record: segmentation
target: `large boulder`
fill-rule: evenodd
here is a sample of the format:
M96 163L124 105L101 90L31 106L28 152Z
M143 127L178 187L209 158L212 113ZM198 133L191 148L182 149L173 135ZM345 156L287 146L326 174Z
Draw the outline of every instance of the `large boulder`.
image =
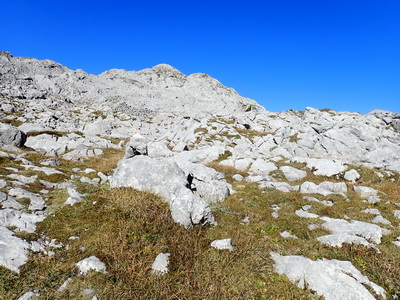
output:
M185 175L190 185L190 188L194 193L207 202L219 202L223 200L230 195L232 187L225 179L223 174L213 169L206 166L200 164L196 164L188 161L176 159L175 160L178 165L185 173Z
M159 158L152 158L142 155L137 155L131 158L121 160L118 165L113 175L110 179L110 183L111 187L131 187L140 191L147 191L159 195L170 204L171 214L174 220L187 228L199 224L214 223L214 219L210 209L205 201L191 191L187 176L183 170L174 162L170 160Z
M1 123L0 124L0 146L5 145L10 145L18 147L22 147L25 143L27 138L25 133L17 128L13 126Z

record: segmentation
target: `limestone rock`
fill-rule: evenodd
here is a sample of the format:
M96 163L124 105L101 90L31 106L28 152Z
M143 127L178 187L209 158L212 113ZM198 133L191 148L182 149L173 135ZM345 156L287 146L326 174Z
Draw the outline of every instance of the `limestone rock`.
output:
M21 239L14 236L12 232L5 227L0 225L0 265L1 265L15 272L19 273L19 267L26 263L28 259L28 253L27 249L30 248L29 244L25 241Z
M322 225L323 228L335 234L348 234L361 236L366 239L376 244L380 244L382 235L390 233L391 232L377 225L365 222L353 220L351 222L341 219L334 219L327 217L321 217L321 220L326 221Z
M265 160L261 158L257 158L251 165L249 172L250 172L254 174L267 175L271 172L277 169L276 165L272 162L265 161Z
M96 256L91 256L89 257L84 259L78 262L76 265L78 267L80 274L86 275L91 270L103 273L107 272L106 271L106 267L104 263L99 260Z
M357 299L374 300L375 298L363 285L367 285L372 288L375 293L385 298L385 292L383 288L369 281L367 277L363 275L348 261L330 260L324 259L315 261L301 256L282 256L276 253L271 253L271 257L275 261L274 268L280 274L285 274L291 282L295 284L300 288L307 288L314 291L328 300L344 299L348 300L353 299Z
M347 188L346 183L342 182L337 183L326 181L324 182L323 182L318 185L314 183L310 182L304 182L300 187L300 191L301 193L312 194L316 193L325 196L332 194L339 194L344 196L347 192Z
M283 166L279 168L283 173L285 177L288 181L295 181L303 179L307 174L305 171L301 170L288 166Z
M10 145L18 147L23 147L27 139L26 134L22 131L13 126L8 125L6 124L0 123L0 146L5 145Z
M151 158L143 155L139 155L128 159L120 160L118 166L110 180L111 187L132 187L141 191L148 191L157 194L170 203L171 214L175 221L187 227L197 224L214 223L214 219L206 202L199 197L193 194L191 190L187 187L189 183L183 170L174 162L164 159Z
M226 250L233 251L232 241L229 237L228 239L215 240L211 243L211 247L213 247L220 250Z
M152 265L151 269L153 274L160 276L167 274L169 270L168 271L169 259L170 253L161 253L159 254L158 254Z
M126 150L124 158L129 158L133 157L137 155L147 155L148 148L147 150L148 139L138 133L131 138L129 142L126 146Z
M346 172L345 171L344 177L345 179L354 183L355 182L361 177L359 173L356 170L352 169L350 170Z
M304 158L294 158L293 161L306 163L307 167L312 170L315 175L326 176L332 176L340 173L346 170L347 166L344 165L342 161L329 159Z

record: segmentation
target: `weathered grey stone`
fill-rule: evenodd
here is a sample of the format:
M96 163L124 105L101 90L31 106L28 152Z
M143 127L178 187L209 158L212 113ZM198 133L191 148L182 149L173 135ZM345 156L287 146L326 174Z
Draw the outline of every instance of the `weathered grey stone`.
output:
M229 239L213 240L215 241L211 242L211 247L213 247L219 250L226 250L233 251L232 241L231 238L227 238Z
M62 172L57 170L53 168L45 167L40 167L32 165L23 165L26 169L30 169L34 171L46 173L44 174L48 175L59 174L63 174Z
M97 120L93 122L89 122L85 124L83 129L82 130L85 134L92 135L108 136L111 134L113 127L111 122L106 120Z
M378 253L380 253L379 249L375 247L375 245L369 242L364 238L353 234L343 233L335 233L337 234L325 235L317 238L317 239L320 243L328 245L334 247L342 247L344 243L349 244L351 244L362 245L367 247L376 249Z
M124 158L129 158L133 157L137 155L146 155L148 154L148 150L147 145L149 141L148 139L143 136L139 134L135 134L130 140L126 146L126 150Z
M147 146L148 153L146 154L150 157L169 157L173 155L173 151L169 150L166 144L162 142L149 142Z
M283 166L279 168L283 173L285 177L288 181L295 181L303 179L307 174L305 171L301 170L288 166Z
M19 129L27 134L30 133L34 132L37 133L42 132L46 130L48 130L50 129L45 127L41 124L26 122L18 127L18 129Z
M28 209L31 211L41 211L45 209L46 207L44 199L39 195L25 190L21 188L13 188L8 191L9 195L14 197L18 199L27 198L31 201L30 202Z
M203 199L207 202L218 202L222 201L230 195L231 185L227 183L223 174L213 169L200 164L191 163L191 162L179 159L175 159L175 161L182 170L184 171L190 185L190 189L197 195Z
M241 181L245 178L243 176L239 174L236 174L231 177L236 181Z
M64 281L64 282L57 290L57 292L61 292L65 291L68 287L72 280L72 278L68 278L68 279Z
M60 166L60 162L55 158L48 158L50 159L45 159L39 162L43 165L52 166Z
M22 212L18 210L8 208L0 210L0 226L13 226L17 227L18 231L26 231L30 233L34 232L36 228L36 223L44 220L44 215L40 215Z
M2 123L0 123L0 146L6 145L10 145L18 147L22 147L25 143L27 138L25 133L17 128L13 126Z
M98 272L105 273L106 271L106 267L104 263L99 260L96 256L91 256L78 262L76 265L78 267L80 274L86 275L88 272L92 270Z
M89 147L83 145L79 146L78 147L78 148L63 155L61 157L67 160L79 160L82 158L87 157L91 157L101 155L103 152L103 150L99 149L90 149Z
M272 162L267 161L261 158L257 158L251 165L249 172L250 172L254 174L267 175L271 172L277 169L276 165Z
M6 187L7 186L7 182L3 179L0 179L0 189Z
M391 123L393 127L396 131L400 131L400 119L393 119Z
M80 182L85 183L92 185L98 185L100 181L100 179L98 178L91 179L85 176L83 176L80 178Z
M44 154L53 155L60 155L66 152L67 147L72 149L71 145L68 145L67 141L60 138L54 135L48 134L39 134L41 135L34 136L30 136L26 142L26 146L36 150L38 151L42 149L46 153Z
M36 298L40 296L40 294L34 291L29 291L25 293L22 296L17 299L18 300L23 300L38 299Z
M65 202L66 205L70 205L73 206L73 205L82 201L82 195L78 192L77 192L75 188L71 186L67 188L67 191L69 195L69 197Z
M347 168L348 167L344 165L342 161L329 159L304 158L301 158L297 157L292 159L293 161L297 162L306 163L307 167L312 170L315 175L326 176L332 176L340 173L346 170Z
M17 174L11 174L6 176L9 178L15 180L19 182L24 185L33 183L34 182L35 182L38 176L36 175L28 177L23 175Z
M235 168L241 171L246 171L253 162L254 160L250 158L244 158L235 160L231 158L229 158L220 162L223 165L230 166Z
M326 196L332 194L339 194L343 196L347 193L347 187L345 183L343 182L336 183L332 182L324 181L326 182L323 182L318 185L314 183L310 182L304 182L300 187L300 191L301 193L312 194L320 194Z
M176 152L188 151L189 149L186 143L180 142L178 142L173 148L172 150Z
M223 154L225 150L223 147L219 147L215 146L216 147L208 147L189 151L185 151L175 154L174 156L176 160L189 161L193 163L206 164L215 161L219 158L219 156Z
M196 195L187 187L189 183L184 172L175 162L164 159L157 159L139 155L132 158L121 160L118 166L110 180L111 187L132 187L138 190L152 192L159 195L170 203L171 215L175 221L187 227L197 224L214 223L214 220L211 211L206 202Z
M379 215L381 214L379 210L377 209L367 208L369 209L362 210L361 212L370 214Z
M367 285L378 295L385 298L385 290L379 286L368 280L368 278L360 273L349 261L330 260L324 259L315 261L301 256L282 256L276 253L271 253L271 258L275 261L274 268L280 274L285 274L290 281L302 289L307 288L314 291L319 295L323 296L328 300L344 299L348 300L353 299L357 299L374 300L375 298L363 285Z
M344 177L345 179L354 183L355 182L361 177L359 173L356 170L352 169L350 170L346 172L345 171Z
M25 207L20 203L18 202L12 197L7 195L6 193L0 192L0 206L3 208L9 208L17 210L21 210Z
M391 225L391 222L382 216L380 215L376 216L373 220L370 220L374 223L387 225Z
M319 218L319 215L312 213L308 212L308 210L300 209L298 210L296 210L295 213L297 216L304 218Z
M168 269L169 259L170 253L161 253L159 254L158 254L152 265L152 273L156 275L161 276L167 274L169 270Z
M287 231L282 232L280 233L281 237L285 238L298 239L298 237L294 235Z
M284 192L298 191L299 190L299 186L297 185L293 186L287 183L283 182L282 182L263 181L259 183L259 187L262 189L267 188L265 189L274 190L276 189L281 191Z
M323 228L335 234L349 234L361 236L370 241L376 244L380 244L381 242L382 235L390 233L391 232L374 224L353 220L351 222L341 219L334 219L327 217L321 217L321 220L326 221L322 225Z
M4 226L0 226L0 265L18 273L19 271L19 267L26 263L28 260L28 253L27 249L31 246L25 241L12 235L14 233L8 229Z
M354 186L353 189L363 198L367 198L371 196L377 196L378 192L378 191L370 187L364 186Z

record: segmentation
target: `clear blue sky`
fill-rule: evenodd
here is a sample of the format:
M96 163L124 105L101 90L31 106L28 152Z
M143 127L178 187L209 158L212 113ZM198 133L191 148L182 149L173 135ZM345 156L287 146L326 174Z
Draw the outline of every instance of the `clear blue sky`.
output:
M377 108L400 112L400 0L331 0L292 0L238 1L234 0L130 1L78 1L2 0L0 4L0 50L10 51L13 55L54 60L73 69L82 69L95 75L112 68L135 70L151 67L160 63L168 63L187 75L199 72L206 73L245 96L254 99L270 111L303 110L307 106L365 113Z

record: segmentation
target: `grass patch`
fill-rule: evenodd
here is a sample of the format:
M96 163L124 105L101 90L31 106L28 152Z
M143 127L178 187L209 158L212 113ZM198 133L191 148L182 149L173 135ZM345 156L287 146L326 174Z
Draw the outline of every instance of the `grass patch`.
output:
M289 142L293 143L297 143L300 139L298 136L298 133L295 134L290 136L289 137Z
M234 127L234 128L238 133L247 138L251 140L255 137L261 137L269 135L275 135L275 133L273 132L258 131L249 129L244 129L236 127Z
M66 160L59 158L61 165L57 169L63 172L66 176L70 176L75 173L71 171L74 168L78 168L84 170L87 168L91 168L106 175L111 175L112 171L117 165L119 161L123 158L125 152L125 148L105 148L107 149L102 149L103 151L102 155L95 156L86 158L79 161L74 161ZM81 174L90 177L91 175L85 174Z
M34 131L26 133L27 137L32 137L44 134L46 134L58 137L67 136L68 134L67 132L63 132L54 130L45 130L41 131Z
M204 134L208 134L208 130L205 128L196 128L194 131L195 134L198 133Z
M6 124L13 126L18 127L23 124L23 122L16 119L4 118L5 119L1 119L0 122Z
M217 161L218 162L220 162L227 159L232 156L232 153L230 151L226 150L222 155L220 155Z

